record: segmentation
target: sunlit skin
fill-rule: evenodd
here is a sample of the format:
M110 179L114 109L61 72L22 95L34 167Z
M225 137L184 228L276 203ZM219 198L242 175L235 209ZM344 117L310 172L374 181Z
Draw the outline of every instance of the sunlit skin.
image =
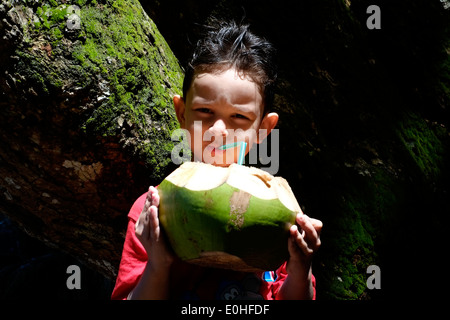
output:
M237 162L237 148L224 152L217 150L219 146L237 141L244 141L248 142L246 154L255 143L261 143L276 125L279 117L276 113L263 114L264 110L263 99L259 86L250 78L237 73L233 68L212 73L204 73L196 74L186 97L174 96L173 101L180 127L188 131L191 138L189 142L195 160L222 166ZM159 197L157 189L152 186L149 190L144 207L135 226L135 232L148 254L148 261L141 278L135 288L129 295L128 299L168 299L170 295L169 288L170 268L175 258L161 235L158 215ZM296 223L290 227L290 237L287 244L290 256L287 266L288 276L279 291L277 299L312 299L311 266L313 253L320 247L320 234L322 223L299 212L296 218ZM259 129L263 129L259 135Z
M239 148L233 148L225 150L218 149L221 145L228 144L238 141L247 141L246 155L254 143L261 143L275 126L279 116L275 113L264 114L263 98L259 86L250 78L237 73L235 69L229 69L217 74L207 73L197 74L185 100L178 96L174 96L174 104L180 127L188 131L190 139L190 146L193 153L194 161L200 161L220 166L227 166L237 162ZM264 133L260 136L259 132Z

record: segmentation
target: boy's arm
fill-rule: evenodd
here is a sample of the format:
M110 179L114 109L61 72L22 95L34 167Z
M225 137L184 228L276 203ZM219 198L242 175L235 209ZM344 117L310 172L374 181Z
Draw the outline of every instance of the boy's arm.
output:
M148 261L141 277L138 283L128 296L129 299L169 299L169 279L170 267L173 261L173 255L169 250L161 233L158 216L159 196L156 188L150 187L144 206L135 227L135 234L142 244L146 251L148 256Z
M303 214L299 214L296 219L297 225L293 225L290 230L291 236L288 241L288 246L290 257L286 267L288 275L277 294L276 299L288 299L292 300L313 299L314 295L313 278L311 269L312 257L314 253L320 246L320 232L322 228L322 222L318 220L310 218Z
M169 270L163 270L159 272L153 269L150 262L148 262L140 279L136 287L132 290L128 296L128 300L165 300L169 298Z
M288 275L282 285L276 296L276 300L312 300L314 297L314 289L313 285L311 268L308 270L310 271L305 274L302 272L297 273L288 271Z
M161 254L160 250L155 250L152 255L148 254L152 246L149 239L150 231L150 210L152 199L156 189L151 187L148 193L142 195L133 205L128 215L129 220L118 274L113 292L111 298L115 300L117 299L138 298L147 298L155 284L160 289L167 286L161 281L165 279L164 272L152 272L154 264L148 263L155 258L158 262L158 252ZM166 294L160 296L152 295L149 297L160 298L164 298ZM155 205L159 203L159 198L156 193L155 198ZM170 254L166 256L169 262L171 261ZM171 268L167 267L163 269L167 271ZM164 290L158 292L164 294ZM147 236L143 237L144 232ZM157 277L158 281L153 280Z

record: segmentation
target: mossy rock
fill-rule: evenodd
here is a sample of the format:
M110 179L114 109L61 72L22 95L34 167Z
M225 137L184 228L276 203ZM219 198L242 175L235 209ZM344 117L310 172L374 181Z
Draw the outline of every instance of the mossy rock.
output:
M134 200L152 184L157 185L174 167L171 158L172 147L171 134L178 126L172 104L172 96L181 92L183 73L179 63L155 25L136 0L98 1L3 1L0 6L0 35L3 39L0 45L0 72L2 140L0 150L2 181L0 186L3 190L0 208L13 221L26 228L28 233L85 261L109 277L114 277L119 263L126 225L126 215Z
M152 169L155 180L162 178L170 161L170 151L173 145L169 135L178 127L172 104L172 96L181 92L183 73L176 58L153 22L147 15L137 0L100 1L77 1L72 6L61 0L33 2L25 1L4 1L9 9L8 17L15 21L20 21L18 45L16 51L18 58L16 71L10 75L16 79L14 84L43 97L66 98L69 105L77 98L82 100L72 107L78 108L77 113L82 113L83 121L78 124L89 135L93 134L104 137L118 136L122 143L131 153L136 155Z

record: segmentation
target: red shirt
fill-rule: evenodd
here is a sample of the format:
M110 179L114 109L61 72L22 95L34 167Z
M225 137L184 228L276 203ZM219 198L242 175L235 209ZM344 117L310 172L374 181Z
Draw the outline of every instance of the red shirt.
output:
M171 267L170 294L172 299L207 300L256 299L272 300L276 299L278 292L287 276L286 262L275 271L256 273L246 273L220 269L206 268L187 263L177 259ZM147 262L147 253L135 234L135 224L143 208L147 193L145 193L135 201L128 215L128 225L118 274L112 295L112 299L126 299L137 284L143 272ZM314 275L312 281L314 292L313 300L316 294Z

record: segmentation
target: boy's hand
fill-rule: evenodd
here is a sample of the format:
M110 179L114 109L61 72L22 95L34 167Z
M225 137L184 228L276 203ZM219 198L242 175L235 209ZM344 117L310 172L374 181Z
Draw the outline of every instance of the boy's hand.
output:
M306 214L299 213L296 217L296 224L291 226L290 231L290 237L288 243L288 249L290 254L290 258L288 262L288 275L296 275L301 274L305 275L309 274L313 255L319 248L321 244L320 239L320 233L323 225L320 220L309 218Z
M291 226L290 231L290 236L288 240L288 248L290 256L287 265L287 271L288 275L281 287L277 295L276 299L300 300L307 299L312 299L314 296L314 289L312 283L311 263L313 254L317 251L320 246L320 234L322 227L322 222L318 220L310 218L302 213L296 215L296 224Z
M174 259L174 256L168 247L164 238L161 232L158 215L159 197L158 190L151 185L148 192L144 207L135 226L135 233L147 252L149 264L151 264L152 269L156 271L167 271Z

